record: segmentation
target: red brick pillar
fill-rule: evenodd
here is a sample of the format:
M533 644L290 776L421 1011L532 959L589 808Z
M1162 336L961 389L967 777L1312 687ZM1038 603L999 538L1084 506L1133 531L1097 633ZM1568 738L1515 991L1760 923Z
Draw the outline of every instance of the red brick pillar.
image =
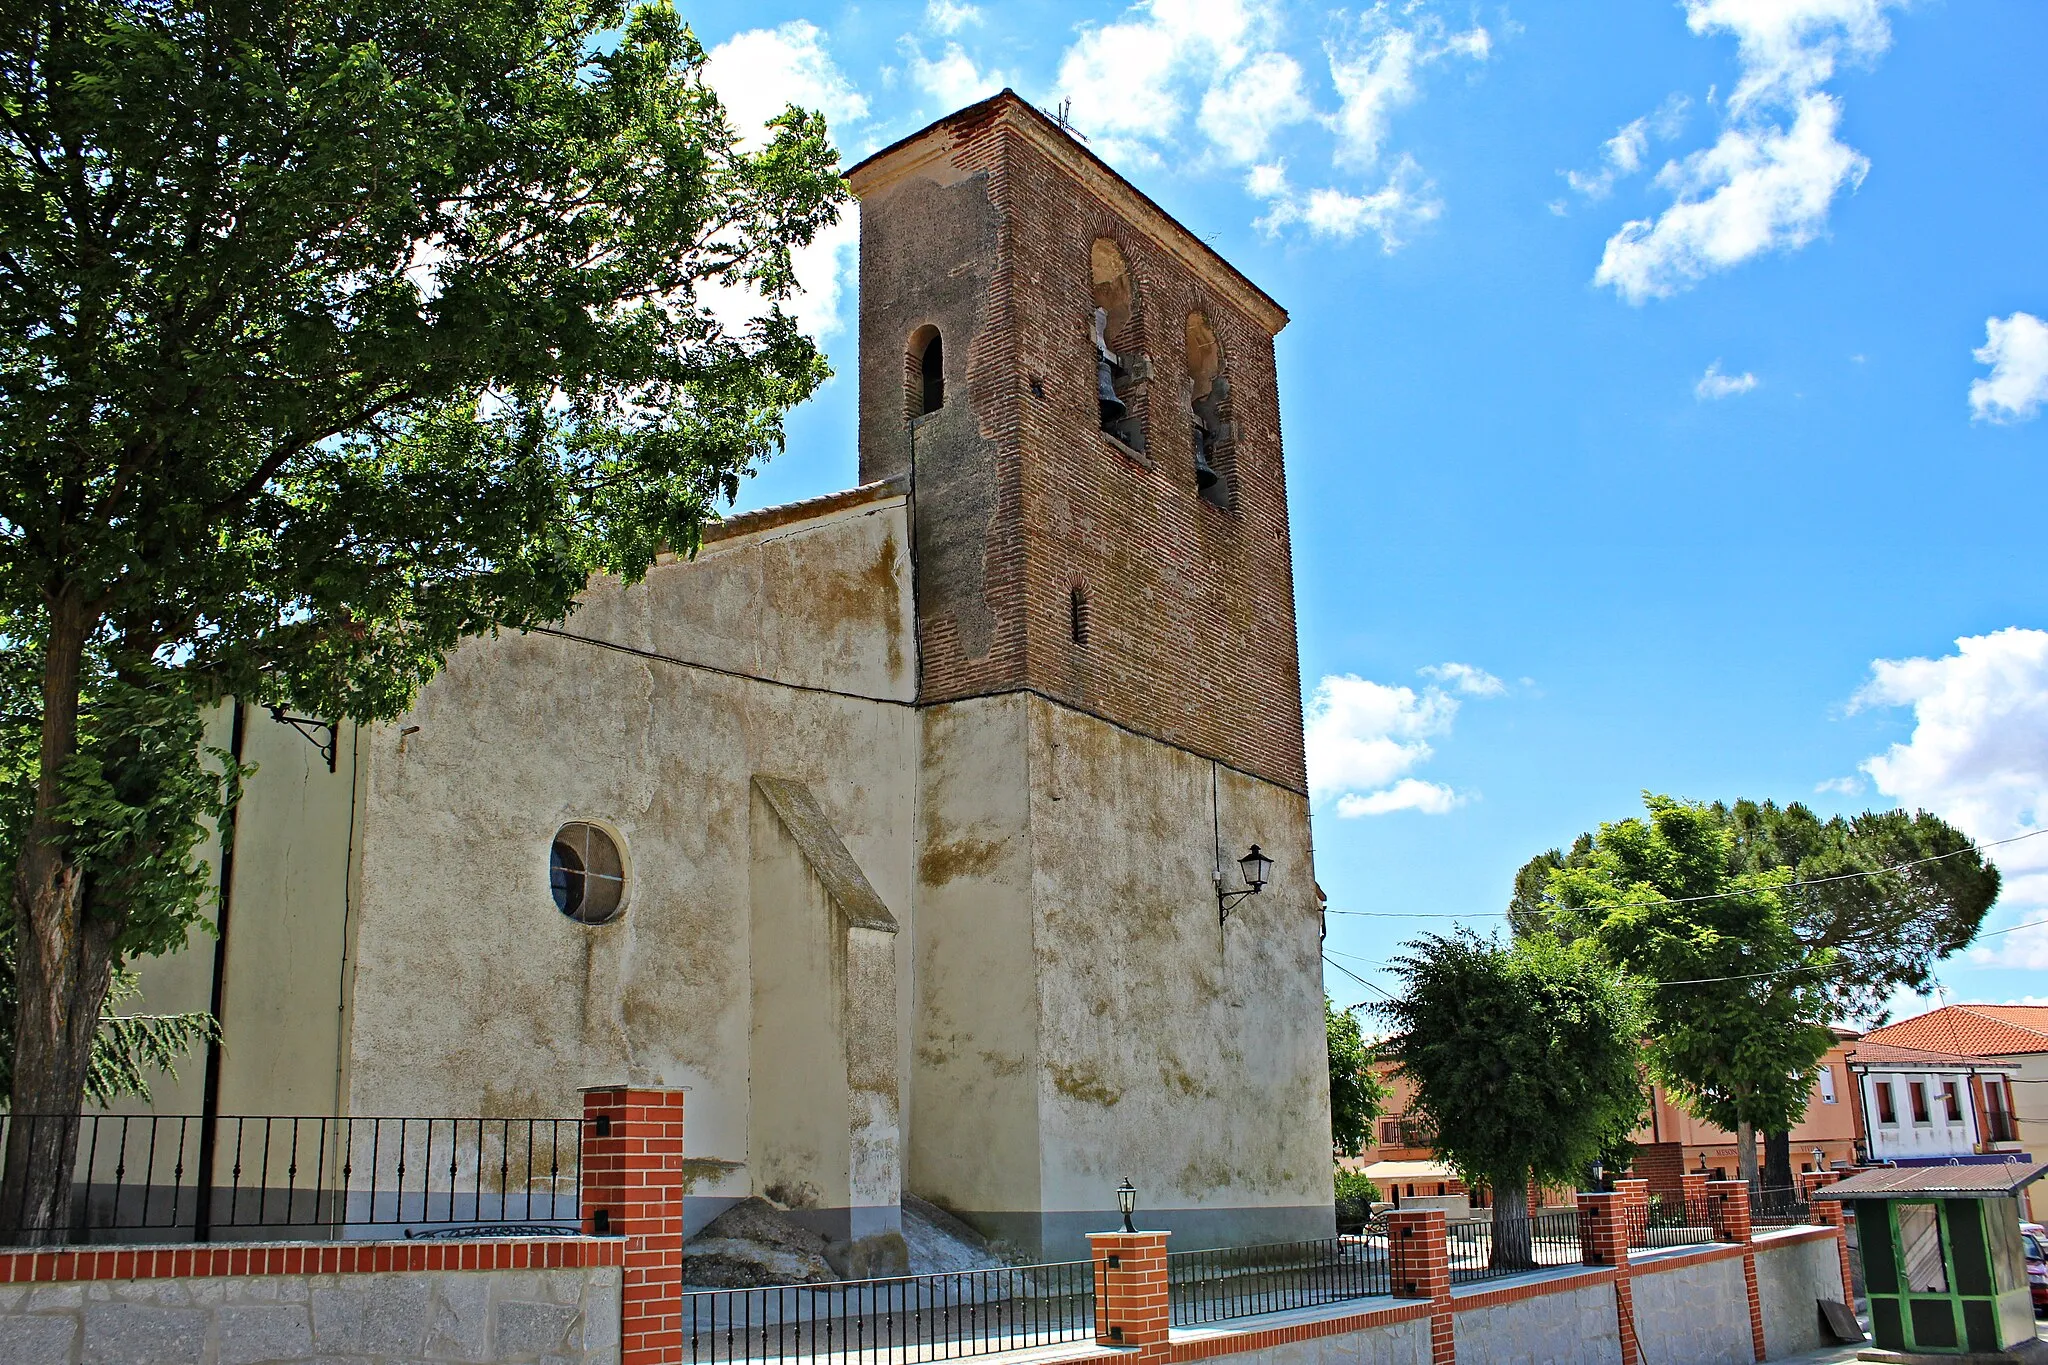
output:
M1398 1210L1388 1215L1387 1231L1391 1287L1394 1297L1430 1300L1436 1307L1431 1316L1432 1365L1455 1365L1454 1325L1450 1309L1450 1271L1448 1253L1447 1217L1442 1210Z
M1165 1361L1169 1354L1170 1304L1166 1242L1169 1234L1163 1231L1088 1233L1095 1274L1096 1343L1137 1349L1141 1361Z
M1854 1310L1853 1274L1850 1249L1848 1244L1844 1204L1837 1200L1810 1200L1817 1222L1834 1230L1839 1261L1842 1287L1842 1301ZM1822 1173L1826 1178L1815 1185L1816 1190L1839 1181L1842 1177L1841 1172L1829 1171Z
M1578 1224L1584 1264L1592 1266L1626 1266L1628 1262L1629 1233L1627 1196L1617 1191L1601 1193L1579 1192L1576 1197L1579 1220Z
M581 1167L580 1208L585 1235L620 1235L626 1243L622 1293L620 1365L676 1365L685 1359L680 1310L683 1228L684 1092L679 1089L616 1086L585 1089Z
M1713 1229L1717 1242L1748 1244L1751 1240L1751 1211L1749 1186L1744 1180L1708 1181L1706 1188L1708 1224Z
M1639 1365L1640 1354L1635 1332L1632 1289L1629 1266L1631 1212L1629 1192L1620 1190L1599 1193L1579 1192L1576 1197L1582 1258L1585 1265L1614 1267L1617 1323L1623 1365Z
M1710 1178L1705 1171L1685 1172L1681 1176L1681 1191L1688 1226L1709 1226L1707 1188Z
M1647 1246L1649 1183L1647 1179L1629 1178L1613 1181L1614 1190L1623 1196L1630 1246Z
M1750 1190L1746 1181L1709 1181L1707 1190L1710 1220L1717 1241L1740 1244L1744 1247L1743 1268L1755 1360L1763 1361L1766 1357L1755 1257L1752 1241Z

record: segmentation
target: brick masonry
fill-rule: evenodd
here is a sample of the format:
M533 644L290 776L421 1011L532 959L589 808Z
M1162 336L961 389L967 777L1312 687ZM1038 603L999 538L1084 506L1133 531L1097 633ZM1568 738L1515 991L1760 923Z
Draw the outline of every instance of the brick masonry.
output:
M623 1278L620 1309L620 1365L673 1365L684 1358L680 1304L683 1238L684 1091L677 1089L603 1087L584 1090L581 1208L586 1234L611 1234L623 1238Z
M1285 315L1191 235L1024 102L1006 94L957 114L852 172L862 203L861 478L868 482L911 470L916 521L920 701L928 703L1027 689L1297 791L1306 790L1299 673L1273 337ZM1091 248L1102 237L1116 243L1135 286L1131 321L1111 342L1142 376L1125 397L1146 422L1142 453L1102 434L1097 415ZM1226 510L1196 495L1185 333L1200 312L1222 347L1230 435L1218 454L1232 493ZM946 407L913 421L904 409L904 355L912 335L938 327L946 366ZM935 151L938 168L904 176L891 166ZM1073 638L1075 593L1087 600L1087 642Z
M1095 1332L1097 1345L1122 1347L1135 1351L1142 1362L1165 1362L1170 1350L1170 1305L1166 1231L1096 1233L1088 1236L1095 1276Z

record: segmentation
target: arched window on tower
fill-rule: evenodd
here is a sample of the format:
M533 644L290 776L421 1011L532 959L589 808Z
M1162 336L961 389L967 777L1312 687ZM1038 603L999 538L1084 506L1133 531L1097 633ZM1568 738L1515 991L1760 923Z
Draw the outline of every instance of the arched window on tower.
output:
M924 326L913 334L907 357L906 372L906 391L908 416L913 419L938 411L944 405L944 362L942 338L936 327Z
M1229 383L1224 373L1222 349L1204 313L1194 312L1187 317L1185 332L1185 355L1190 384L1191 441L1196 488L1201 498L1222 509L1230 510L1233 506L1235 451L1234 432L1229 413Z
M1096 357L1100 428L1136 451L1143 452L1144 398L1142 381L1147 370L1143 357L1142 324L1134 282L1121 249L1109 238L1096 238L1090 246L1091 285L1094 309L1091 324L1091 338Z

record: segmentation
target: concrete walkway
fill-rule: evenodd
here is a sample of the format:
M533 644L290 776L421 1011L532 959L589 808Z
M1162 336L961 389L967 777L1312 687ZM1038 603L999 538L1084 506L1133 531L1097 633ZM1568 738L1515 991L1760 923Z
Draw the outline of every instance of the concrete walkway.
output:
M1783 1365L1807 1365L1811 1363L1856 1361L1859 1351L1870 1344L1866 1343L1833 1346L1795 1356L1779 1358ZM2048 1341L2048 1324L2037 1322L2037 1337ZM1867 1321L1863 1326L1868 1330Z

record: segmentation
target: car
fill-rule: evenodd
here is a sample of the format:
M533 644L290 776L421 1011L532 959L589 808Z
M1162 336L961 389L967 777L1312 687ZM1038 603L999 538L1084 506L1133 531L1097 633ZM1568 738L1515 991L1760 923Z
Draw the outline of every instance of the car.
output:
M2036 1315L2048 1313L2048 1227L2033 1223L2023 1223L2021 1228L2029 1286Z

